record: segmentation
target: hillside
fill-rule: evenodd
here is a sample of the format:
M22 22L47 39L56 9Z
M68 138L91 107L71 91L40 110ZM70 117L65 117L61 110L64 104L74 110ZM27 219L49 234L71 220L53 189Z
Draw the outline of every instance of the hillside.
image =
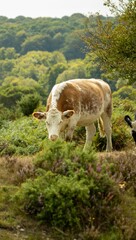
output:
M136 148L132 134L132 128L126 122L124 118L128 114L133 123L136 119L136 107L135 36L136 26L135 1L130 1L126 4L120 0L121 11L108 1L109 6L115 13L116 17L112 18L91 15L87 17L78 13L69 17L57 18L38 18L34 19L21 16L14 19L0 16L0 240L43 240L136 240ZM47 98L53 86L66 80L76 78L91 78L102 79L111 86L113 108L111 121L112 125L112 134L113 152L105 152L106 144L106 138L99 135L97 121L96 124L96 133L93 139L92 146L83 152L83 147L85 140L85 127L79 127L75 129L72 142L67 142L61 139L53 142L48 140L48 135L45 121L40 121L32 117L33 111L46 111L46 104Z
M83 51L84 47L84 43L79 37L85 31L86 22L88 18L82 14L76 13L69 17L65 16L61 18L56 18L42 17L34 19L33 18L20 16L13 19L8 19L10 18L0 16L0 48L14 48L17 53L23 55L30 51L50 51L48 52L58 51L62 52L67 59L84 58L85 54ZM96 25L95 21L96 17L95 15L91 17L90 26L94 28ZM104 21L108 21L108 19L112 19L111 17L107 17L100 16Z

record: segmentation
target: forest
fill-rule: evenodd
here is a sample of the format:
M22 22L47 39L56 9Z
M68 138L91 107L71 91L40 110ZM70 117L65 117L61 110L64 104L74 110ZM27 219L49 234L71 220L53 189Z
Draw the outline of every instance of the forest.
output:
M60 18L34 18L19 16L12 20L0 15L0 177L0 239L5 240L30 239L37 240L45 239L54 240L132 240L136 239L136 148L131 133L131 129L124 120L125 115L129 115L134 122L136 111L136 2L132 0L127 3L123 0L119 0L120 8L115 6L112 1L107 0L106 3L115 16L107 17L97 14L88 16L78 13ZM45 111L46 101L53 86L57 83L76 78L91 78L102 79L110 85L112 92L113 107L112 120L112 133L113 151L109 153L105 152L106 140L99 135L98 130L95 136L92 145L88 151L84 152L83 147L85 140L85 128L77 127L72 142L67 142L60 140L53 142L49 142L44 121L38 121L31 116L34 111Z
M96 25L96 16L90 16L89 19L81 14L74 14L70 17L64 17L60 19L43 18L33 19L21 16L14 19L8 19L4 17L0 17L0 94L0 98L1 108L5 107L6 108L4 112L10 109L10 112L17 113L20 108L24 115L30 115L41 100L43 105L46 103L46 99L54 84L73 78L101 78L104 72L101 68L100 62L93 52L93 50L88 56L89 49L85 48L86 43L82 40L85 35L86 25L91 29ZM26 101L30 103L29 99L34 98L32 109L23 110L22 104ZM110 18L100 16L101 22L106 22ZM115 83L111 82L113 89L115 89Z

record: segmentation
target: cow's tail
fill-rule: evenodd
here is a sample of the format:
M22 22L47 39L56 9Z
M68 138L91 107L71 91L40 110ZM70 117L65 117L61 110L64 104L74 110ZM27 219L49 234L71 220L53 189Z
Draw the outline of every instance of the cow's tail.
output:
M105 132L102 118L100 117L98 121L98 126L101 138L102 137L106 136L105 135Z

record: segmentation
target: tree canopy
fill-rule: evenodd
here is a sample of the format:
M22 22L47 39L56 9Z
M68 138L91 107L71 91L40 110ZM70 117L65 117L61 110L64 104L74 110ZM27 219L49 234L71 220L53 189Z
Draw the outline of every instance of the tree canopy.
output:
M127 3L123 0L119 0L119 7L115 6L111 0L109 0L104 3L116 14L116 16L113 22L113 19L107 21L103 21L98 14L97 21L97 28L90 28L89 24L84 39L84 40L90 52L94 52L98 57L102 67L106 72L110 72L115 80L122 79L127 79L127 83L130 84L134 83L136 80L136 67L135 69L136 63L136 0L131 0Z
M4 47L5 48L14 48L18 54L25 54L30 51L48 51L52 52L58 50L64 53L65 57L68 59L80 58L84 58L85 54L81 50L84 44L83 41L76 37L74 32L83 31L84 27L84 23L87 18L86 16L77 13L72 15L69 17L66 16L62 18L58 18L40 17L35 19L27 17L19 16L13 19L0 16L0 48ZM76 51L73 49L76 45ZM73 45L74 42L74 47Z

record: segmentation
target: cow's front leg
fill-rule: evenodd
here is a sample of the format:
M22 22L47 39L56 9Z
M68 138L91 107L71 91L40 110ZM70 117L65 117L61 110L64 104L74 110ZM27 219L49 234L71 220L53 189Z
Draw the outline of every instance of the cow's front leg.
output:
M83 151L84 150L88 150L86 149L91 145L92 141L93 138L96 132L96 128L94 124L92 124L90 125L85 127L86 129L86 141L84 147Z
M74 128L73 127L69 129L68 129L65 135L65 140L67 141L71 141L73 137Z

